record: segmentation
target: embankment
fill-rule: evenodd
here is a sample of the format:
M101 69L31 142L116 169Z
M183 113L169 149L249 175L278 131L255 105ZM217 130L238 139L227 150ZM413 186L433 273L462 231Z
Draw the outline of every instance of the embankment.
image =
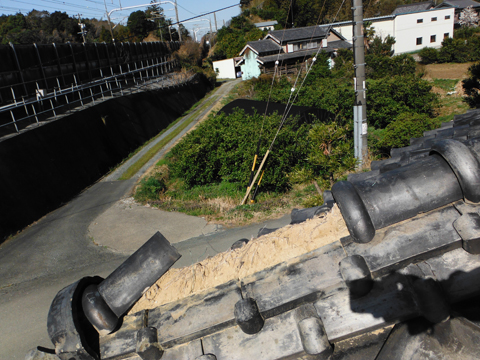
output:
M59 119L48 122L10 138L0 139L0 244L9 235L19 230L70 200L84 189L98 180L139 146L157 134L204 96L210 87L206 78L198 75L187 84L174 88L143 92L111 99Z

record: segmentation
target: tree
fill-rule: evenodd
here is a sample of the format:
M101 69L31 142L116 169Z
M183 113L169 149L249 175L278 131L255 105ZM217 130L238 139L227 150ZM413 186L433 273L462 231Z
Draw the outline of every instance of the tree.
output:
M355 169L356 159L354 158L353 143L351 136L352 130L349 125L341 126L334 122L314 125L310 131L308 136L310 141L310 145L309 162L318 166L321 168L321 173L323 178L329 180L332 187L338 177L342 175L347 171Z
M134 36L140 41L148 35L148 32L154 29L155 25L153 22L148 20L145 12L139 10L131 13L129 17L127 22L127 26L129 30L132 34Z
M10 16L4 21L0 25L0 38L2 38L2 43L6 44L7 42L20 43L14 39L26 28L26 21L24 15L18 12L17 14Z
M459 18L459 22L461 26L470 27L477 27L478 25L478 20L479 20L477 12L473 9L473 6L468 6L461 12Z
M384 129L390 123L396 119L399 114L406 112L424 114L430 117L435 116L435 109L438 100L436 94L431 92L432 85L427 81L421 79L414 75L408 76L399 76L387 77L377 80L367 80L368 101L367 102L367 112L369 115L369 123L376 128Z
M480 108L480 62L469 67L469 73L470 77L462 81L462 85L466 95L468 95L464 99L468 104L471 108Z

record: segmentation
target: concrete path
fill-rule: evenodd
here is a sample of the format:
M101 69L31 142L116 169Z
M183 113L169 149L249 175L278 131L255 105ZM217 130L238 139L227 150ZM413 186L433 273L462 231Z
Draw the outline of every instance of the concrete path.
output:
M109 177L95 184L67 204L34 223L14 238L0 245L0 359L12 360L23 359L28 351L37 346L52 348L47 332L47 317L51 302L59 290L85 276L99 275L105 277L118 267L128 256L145 242L158 230L174 243L182 257L174 266L185 266L228 249L237 239L255 237L260 227L282 227L290 222L289 216L262 224L227 230L210 225L203 219L139 206L131 202L130 195L136 180L114 181ZM226 93L222 88L217 91L217 103ZM222 85L228 89L232 83Z

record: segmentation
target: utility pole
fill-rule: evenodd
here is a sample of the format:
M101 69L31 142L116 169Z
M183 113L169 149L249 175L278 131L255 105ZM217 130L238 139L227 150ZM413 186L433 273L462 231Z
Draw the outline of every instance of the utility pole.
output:
M214 14L214 19L216 32L218 32L217 23L216 16L216 12L212 13Z
M355 158L363 165L368 155L367 132L366 96L365 79L365 59L364 38L363 15L363 9L362 0L352 0L353 30L353 40L354 62L355 75L354 80L355 97L354 114L354 136Z
M83 43L86 43L85 33L86 35L85 24L83 23L81 23L81 14L78 13L77 15L78 15L79 22L78 24L80 28L80 30L79 34L81 34L83 38Z
M210 49L212 46L212 38L213 34L212 25L211 21L209 21L210 25Z
M110 18L110 13L108 11L106 3L106 0L104 0L104 2L107 18L109 26L112 39L112 42L115 43L115 40L113 35L113 31Z
M181 43L182 39L181 30L178 13L177 0L175 0L175 5L176 19L178 26L179 40Z

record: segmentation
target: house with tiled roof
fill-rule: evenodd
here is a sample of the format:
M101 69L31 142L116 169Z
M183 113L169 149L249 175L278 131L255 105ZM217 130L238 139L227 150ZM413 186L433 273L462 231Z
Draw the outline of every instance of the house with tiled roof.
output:
M242 75L242 79L246 80L259 76L262 72L267 73L276 69L280 69L285 72L294 71L297 64L302 63L317 53L320 49L331 53L340 48L348 48L352 46L344 40L346 39L335 30L319 26L312 26L308 27L271 31L261 40L248 42L240 53L242 60L236 64L241 66Z
M436 6L436 9L453 8L455 12L454 23L455 21L455 26L459 26L459 16L460 14L466 7L471 6L478 13L480 10L480 3L472 0L445 0L440 4Z

